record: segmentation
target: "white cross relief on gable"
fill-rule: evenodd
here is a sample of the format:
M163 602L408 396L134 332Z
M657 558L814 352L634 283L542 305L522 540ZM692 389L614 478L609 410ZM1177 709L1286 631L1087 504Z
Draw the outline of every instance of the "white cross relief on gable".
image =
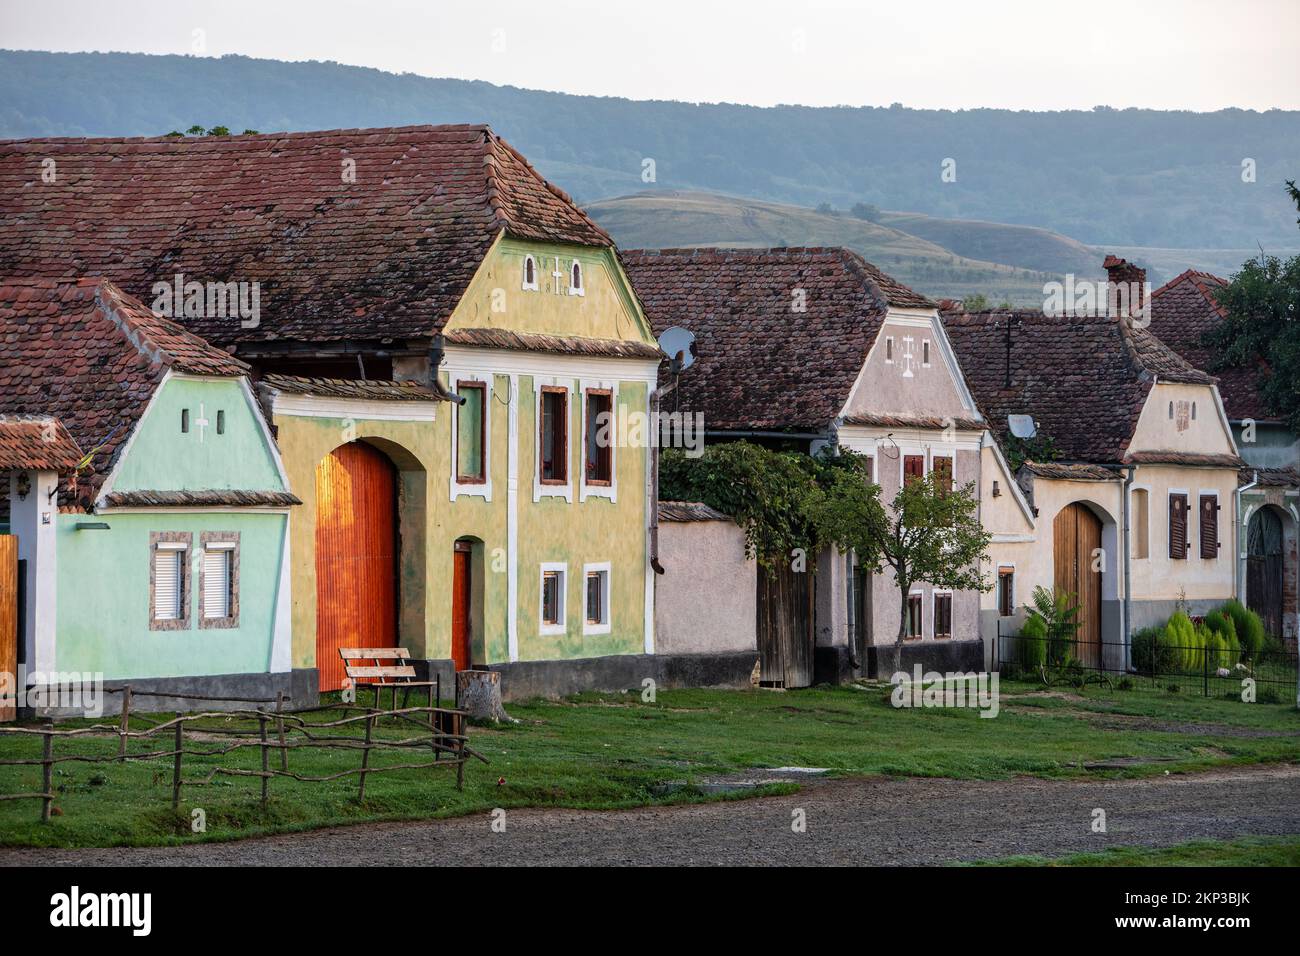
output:
M553 294L562 294L561 280L564 276L564 271L560 268L558 256L554 258L554 270L551 274L553 278Z
M903 368L902 377L913 377L914 374L912 368L915 361L913 350L914 337L909 335L902 338L904 349L901 361Z
M205 412L205 404L201 403L198 417L196 418L195 423L199 429L199 441L203 444L206 427L210 424Z

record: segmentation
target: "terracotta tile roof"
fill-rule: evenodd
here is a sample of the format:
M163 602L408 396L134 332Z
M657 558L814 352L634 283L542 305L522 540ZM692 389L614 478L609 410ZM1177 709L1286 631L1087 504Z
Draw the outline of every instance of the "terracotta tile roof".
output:
M656 345L626 340L558 336L538 333L520 333L502 329L486 328L460 328L443 332L444 341L449 344L477 347L538 351L559 354L648 359L658 360L665 357Z
M149 303L153 284L184 273L187 281L258 282L261 322L252 329L233 319L185 319L187 326L214 342L412 339L432 336L449 316L492 242L503 232L522 238L610 247L609 236L485 125L451 125L198 138L0 140L0 275L104 275ZM56 182L43 183L43 161L55 161Z
M415 381L354 380L302 377L271 374L263 377L259 383L259 391L270 389L284 393L348 399L414 401L441 401L441 397L427 386Z
M1300 487L1300 471L1293 467L1277 468L1254 468L1247 466L1239 470L1239 484L1243 486L1257 480L1259 487Z
M74 469L83 453L60 420L44 416L20 416L0 415L0 469L29 469L67 471Z
M1122 474L1096 465L1056 462L1035 462L1029 461L1024 464L1023 468L1035 476L1048 479L1086 481L1122 481Z
M889 306L932 309L934 305L844 248L723 249L624 250L622 261L656 334L673 325L695 332L697 361L681 376L677 396L670 400L684 412L702 412L707 429L819 430L826 428L843 407ZM806 312L793 312L795 290L804 290ZM668 377L666 366L661 369L661 382Z
M733 520L723 513L705 504L697 502L659 501L658 515L661 521L684 523L690 522L713 521L728 521Z
M1226 468L1240 469L1246 463L1236 455L1192 453L1173 451L1141 451L1125 456L1124 463L1141 464L1164 464L1188 467Z
M150 491L142 490L110 493L104 497L104 504L109 507L169 507L186 506L205 507L224 506L247 507L259 506L280 507L298 505L302 503L300 499L288 492L220 489L190 491Z
M1226 280L1206 272L1187 270L1152 293L1150 331L1194 366L1207 370L1213 368L1217 358L1212 349L1202 344L1202 337L1218 326L1227 312L1214 300L1214 291L1226 284ZM1260 421L1278 421L1278 416L1270 413L1260 397L1258 386L1260 367L1228 367L1214 372L1229 420L1250 418Z
M920 416L876 415L853 415L844 417L843 424L878 427L933 429L952 428L983 431L987 424L982 419L972 418L943 418Z
M139 419L155 389L169 369L212 375L243 375L248 367L167 319L157 317L110 282L95 278L67 279L0 279L0 346L5 360L0 365L0 413L57 417L81 449L94 454L86 481L94 488L108 472L119 449Z
M1008 415L1029 414L1038 422L1040 434L1051 437L1062 460L1101 464L1119 464L1129 444L1148 393L1156 379L1211 385L1215 379L1187 364L1151 334L1112 317L1056 317L1029 310L974 313L945 313L942 320L972 392L999 442L1007 441ZM1011 323L1010 382L1007 386L1007 322Z

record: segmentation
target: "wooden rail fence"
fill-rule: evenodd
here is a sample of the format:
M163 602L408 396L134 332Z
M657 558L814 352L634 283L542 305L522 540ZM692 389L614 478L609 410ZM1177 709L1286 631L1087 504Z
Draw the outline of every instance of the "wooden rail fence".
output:
M367 776L372 774L443 767L455 769L457 790L463 789L465 763L472 758L487 763L486 758L468 746L464 712L435 705L431 695L427 705L385 709L333 703L291 711L284 709L288 698L282 692L276 699L230 698L135 691L128 687L108 689L122 694L122 708L117 724L97 723L84 727L59 730L51 719L41 727L0 727L0 735L40 736L43 750L40 759L0 760L0 766L42 766L42 792L0 794L0 801L30 799L42 800L41 820L48 822L56 796L53 786L54 765L66 762L107 763L172 758L172 807L179 808L183 787L210 784L217 776L254 777L261 780L261 806L268 806L271 779L283 776L303 783L322 783L358 775L358 801L364 801ZM264 708L178 713L173 717L137 730L131 730L133 700L140 696L227 703L276 705L273 712ZM289 752L305 748L361 752L360 765L324 775L300 774L289 769ZM259 748L262 768L212 767L202 778L183 779L183 758L220 756L249 748ZM55 740L117 736L116 753L100 756L73 754L55 755ZM371 767L371 751L431 751L432 760ZM127 742L171 736L170 749L130 753ZM376 737L375 730L386 720L415 728L410 735L396 739ZM210 719L256 721L256 729L194 725ZM341 712L340 718L311 723L306 716L327 711ZM346 735L342 730L364 724L364 737ZM279 767L271 767L272 751L279 751ZM219 741L200 750L205 738ZM187 724L191 746L186 745Z

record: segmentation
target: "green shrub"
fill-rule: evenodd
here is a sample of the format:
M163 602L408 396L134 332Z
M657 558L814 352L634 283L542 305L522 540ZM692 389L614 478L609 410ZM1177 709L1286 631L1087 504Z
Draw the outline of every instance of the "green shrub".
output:
M1155 626L1140 629L1132 634L1132 663L1139 673L1148 675L1168 673L1176 669L1179 665L1176 654L1171 647L1166 628L1162 626Z
M1175 669L1183 673L1199 673L1204 643L1203 638L1199 638L1196 629L1187 615L1181 610L1174 613L1165 626L1165 640L1170 647Z
M1047 625L1041 617L1030 616L1023 625L1017 642L1018 662L1022 668L1036 672L1047 660Z
M1207 660L1206 665L1211 672L1216 671L1220 668L1229 666L1227 658L1227 647L1223 635L1217 631L1204 626L1198 629L1200 639L1204 641L1205 653Z
M1234 599L1225 603L1219 610L1231 619L1244 657L1251 660L1265 647L1265 631L1261 620L1257 614L1247 608L1238 601Z

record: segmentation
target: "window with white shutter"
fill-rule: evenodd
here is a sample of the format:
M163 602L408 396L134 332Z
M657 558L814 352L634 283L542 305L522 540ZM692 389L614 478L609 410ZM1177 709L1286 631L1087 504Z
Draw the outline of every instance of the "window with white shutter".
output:
M230 567L232 552L229 548L212 549L208 548L204 550L203 565L203 615L205 619L224 618L230 616L231 597L230 590L231 580Z
M150 630L181 630L189 627L189 560L192 537L189 532L151 532L150 537L150 587L149 598Z
M183 609L181 604L183 576L183 560L185 552L179 549L159 549L155 554L155 574L154 617L159 620L175 620L182 617Z
M203 628L233 628L239 625L239 532L203 532L201 536L202 558L200 567L198 627Z

